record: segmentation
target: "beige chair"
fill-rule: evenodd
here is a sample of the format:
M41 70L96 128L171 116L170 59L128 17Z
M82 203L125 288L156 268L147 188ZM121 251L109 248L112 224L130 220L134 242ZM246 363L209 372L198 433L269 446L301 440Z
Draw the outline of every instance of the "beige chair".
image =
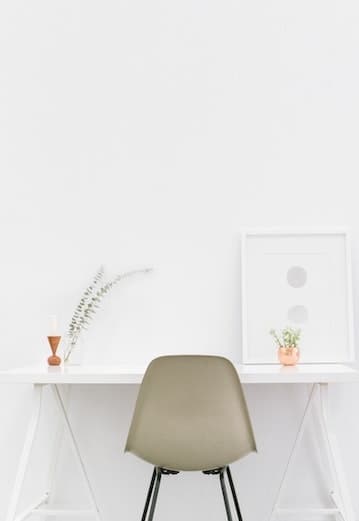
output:
M146 520L147 513L150 506L148 521L153 519L160 483L162 475L176 474L181 471L201 471L207 474L215 474L219 475L228 521L232 521L230 507L224 477L227 475L239 521L242 521L240 510L231 474L229 464L256 450L254 437L243 391L236 370L230 361L223 357L194 355L161 356L152 361L146 370L137 400L125 450L132 453L155 466L145 504L142 521Z

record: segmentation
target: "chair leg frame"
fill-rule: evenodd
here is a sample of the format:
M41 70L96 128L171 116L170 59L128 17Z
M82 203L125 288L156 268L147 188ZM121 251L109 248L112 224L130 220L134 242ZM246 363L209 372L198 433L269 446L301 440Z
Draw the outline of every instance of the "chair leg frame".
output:
M148 510L149 512L148 521L153 521L162 475L167 475L178 474L178 471L173 471L159 467L154 467L148 492L146 498L144 509L141 521L146 521ZM204 474L209 475L218 475L220 480L220 484L224 501L228 521L233 521L230 506L225 480L226 474L228 480L237 516L239 521L243 521L235 488L231 473L229 466L224 467L207 471L203 471Z
M222 491L225 507L228 521L232 521L232 516L226 488L225 481L225 470L226 469L222 468L219 475L220 479L220 483Z
M226 468L227 476L232 494L234 504L238 519L238 521L243 521L237 496L229 465Z
M152 521L153 519L154 514L159 490L161 479L162 474L160 469L156 467L156 478L153 495L152 500L152 502L149 515L149 521Z
M145 505L141 521L145 521L150 503L151 502L152 494L156 478L156 468L154 468L151 480L150 485L146 499Z
M153 471L149 488L142 517L142 521L146 521L147 514L149 509L148 521L152 521L153 519L159 490L162 474L162 469L156 466Z

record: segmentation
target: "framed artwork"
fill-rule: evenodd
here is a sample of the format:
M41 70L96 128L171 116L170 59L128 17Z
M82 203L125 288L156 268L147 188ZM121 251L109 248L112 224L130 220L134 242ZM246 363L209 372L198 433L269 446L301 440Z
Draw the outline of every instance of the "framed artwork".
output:
M278 363L276 346L268 331L272 329L281 330L287 326L301 329L300 352L300 363L341 363L354 362L353 322L350 240L347 232L343 230L312 231L248 230L242 233L241 269L242 273L242 363L253 364Z

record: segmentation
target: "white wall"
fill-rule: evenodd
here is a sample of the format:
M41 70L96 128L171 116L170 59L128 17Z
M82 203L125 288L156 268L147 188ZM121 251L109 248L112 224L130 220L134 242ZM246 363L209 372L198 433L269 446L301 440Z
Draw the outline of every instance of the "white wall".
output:
M47 315L57 313L65 327L80 291L101 262L113 274L131 267L155 266L155 274L125 282L107 300L86 338L89 361L134 361L169 352L219 352L236 360L240 352L239 230L242 226L271 225L349 225L353 232L355 301L358 309L358 283L359 229L355 183L358 171L359 69L359 5L355 0L253 1L117 1L31 1L0 2L0 203L2 294L0 304L1 364L3 368L43 360L49 352L44 338ZM72 392L72 416L105 520L138 520L150 471L149 466L122 452L137 388L83 387ZM267 517L304 400L306 390L271 386L265 389L246 388L260 452L233 466L246 520L259 521ZM2 385L0 391L0 519L4 516L28 416L30 389ZM193 474L165 480L157 519L203 516L207 521L224 517L216 481ZM357 438L359 434L357 408L358 386L334 387L332 395L338 433L359 519ZM323 487L315 487L303 469L318 464L318 452L308 440L287 500L307 502L325 496ZM57 498L82 496L65 445L57 486ZM26 482L26 491L41 487L50 423L46 423L35 451L36 469Z

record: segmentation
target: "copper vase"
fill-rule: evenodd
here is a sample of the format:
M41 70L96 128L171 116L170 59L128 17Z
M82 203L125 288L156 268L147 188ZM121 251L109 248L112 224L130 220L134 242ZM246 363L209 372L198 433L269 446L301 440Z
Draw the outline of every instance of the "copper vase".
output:
M48 359L48 364L51 366L57 366L61 364L61 359L60 357L56 355L56 353L59 343L61 339L61 336L48 336L48 342L49 342L52 353L52 354Z
M295 347L279 347L278 350L278 359L281 364L285 366L292 366L296 365L299 360L300 352L299 354L299 349Z

